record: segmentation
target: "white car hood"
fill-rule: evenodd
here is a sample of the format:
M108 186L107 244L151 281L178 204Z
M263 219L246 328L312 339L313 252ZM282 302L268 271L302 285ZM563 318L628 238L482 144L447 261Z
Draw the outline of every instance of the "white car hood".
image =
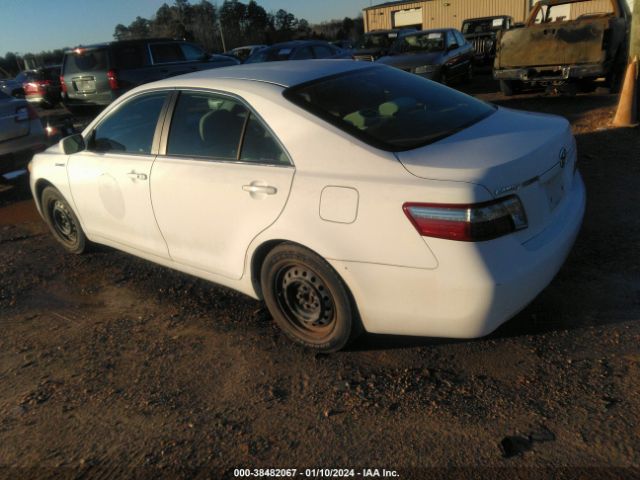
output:
M531 180L547 171L559 162L562 149L571 151L573 147L573 139L568 121L558 116L517 111L503 108L499 108L494 114L472 126L433 144L410 151L397 153L398 158L409 172L419 177L428 179L467 182L481 185L488 189L496 197L507 187Z

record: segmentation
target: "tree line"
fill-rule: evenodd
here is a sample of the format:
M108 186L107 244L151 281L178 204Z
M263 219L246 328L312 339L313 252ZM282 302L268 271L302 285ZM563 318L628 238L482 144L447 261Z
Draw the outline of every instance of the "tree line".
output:
M192 4L187 0L174 0L173 5L163 4L151 19L138 17L128 26L120 24L115 27L114 38L118 40L158 37L180 38L198 43L210 52L226 51L238 46L253 44L268 44L302 38L345 39L359 37L363 32L362 18L354 19L348 18L311 25L305 18L298 18L293 14L283 9L273 12L268 12L254 0L244 3L238 0L225 0L219 7L206 0L202 0L196 4Z
M219 7L208 0L202 0L193 4L188 0L174 0L173 4L164 3L149 20L139 16L128 25L119 24L115 26L113 37L117 40L148 38L177 38L195 42L210 52L223 52L238 46L253 44L269 44L296 39L308 38L329 40L346 39L355 40L363 34L364 29L362 17L328 21L317 24L310 24L305 18L297 18L294 14L282 9L275 12L268 12L254 0L244 3L238 0L225 0ZM61 63L65 49L58 49L34 54L26 54L19 57L11 52L0 58L0 67L13 76L24 69Z

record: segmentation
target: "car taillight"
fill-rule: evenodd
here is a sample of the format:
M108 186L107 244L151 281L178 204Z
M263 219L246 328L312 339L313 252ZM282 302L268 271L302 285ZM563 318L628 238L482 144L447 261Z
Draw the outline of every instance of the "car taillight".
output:
M109 88L112 90L117 90L119 87L117 73L115 70L112 69L107 71L107 77L109 84Z
M67 93L67 87L65 83L63 75L59 77L61 89L62 93Z
M518 196L511 196L494 201L470 205L442 204L408 203L403 205L404 212L420 234L424 236L471 242L491 240L518 230L525 229L528 225L526 215Z

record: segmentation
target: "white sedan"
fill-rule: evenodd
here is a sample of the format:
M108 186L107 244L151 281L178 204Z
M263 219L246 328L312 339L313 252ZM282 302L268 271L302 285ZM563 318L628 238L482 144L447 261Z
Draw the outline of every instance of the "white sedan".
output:
M585 189L576 165L576 145L567 120L553 116L520 112L496 107L446 87L390 67L347 61L301 61L248 65L200 72L142 86L119 98L78 135L67 138L32 160L31 187L38 209L61 244L70 252L81 253L94 241L237 290L265 302L276 322L292 340L321 351L337 351L362 330L375 333L466 338L485 336L526 306L552 280L570 251L580 227L585 207Z

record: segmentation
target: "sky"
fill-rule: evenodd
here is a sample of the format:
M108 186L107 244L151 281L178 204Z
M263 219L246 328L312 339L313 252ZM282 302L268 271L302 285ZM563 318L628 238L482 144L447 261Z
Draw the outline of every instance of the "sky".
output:
M150 18L163 3L173 4L173 0L0 0L0 56L10 51L22 54L75 46L79 44L88 44L112 40L114 28L119 22L127 26L138 16ZM291 12L299 18L304 18L313 23L331 19L357 16L364 8L387 0L256 0L268 11L276 11L281 8ZM221 4L223 0L210 0L214 3ZM191 0L192 4L200 0Z
M138 16L150 18L163 3L173 4L173 0L0 0L0 56L8 52L25 53L36 53L40 51L113 40L114 27L120 23L128 25ZM372 0L256 0L268 12L283 8L299 18L304 18L313 23L335 18L356 17L364 7L370 6ZM221 5L224 0L209 0L215 4ZM200 0L191 0L192 4Z

